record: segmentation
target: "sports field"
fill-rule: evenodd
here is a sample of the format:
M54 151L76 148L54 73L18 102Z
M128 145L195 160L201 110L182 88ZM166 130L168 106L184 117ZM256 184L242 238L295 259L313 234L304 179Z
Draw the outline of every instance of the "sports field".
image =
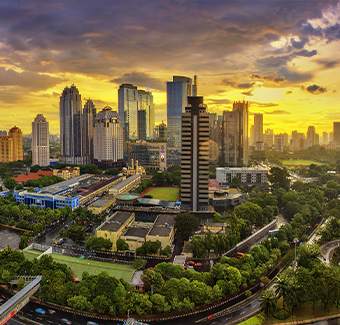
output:
M155 188L153 187L149 187L143 192L143 196L147 194L148 195L152 195L153 198L156 199L167 201L176 201L178 197L179 193L179 189L178 188L170 187L159 187Z
M293 167L302 165L303 166L308 166L312 164L319 165L324 165L324 163L316 162L312 160L283 160L282 162L282 166L285 167Z
M74 257L56 254L51 254L54 261L61 263L67 264L74 272L76 277L81 279L83 271L86 271L90 274L97 274L104 270L108 272L111 276L115 276L117 279L122 278L129 282L131 281L132 275L134 271L133 266L99 261L87 260ZM24 252L25 257L31 260L39 256L42 252L34 250L29 250Z

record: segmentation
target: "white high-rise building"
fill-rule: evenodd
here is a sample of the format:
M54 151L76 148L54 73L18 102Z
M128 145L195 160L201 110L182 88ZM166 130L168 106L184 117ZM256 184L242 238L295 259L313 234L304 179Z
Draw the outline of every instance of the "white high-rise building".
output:
M38 114L35 119L32 123L32 165L47 166L51 165L50 164L49 139L49 124L43 114Z
M118 113L114 111L109 106L105 106L102 111L98 112L95 118L94 137L94 163L100 167L106 169L115 167L115 163L123 159L123 130L122 130L120 118Z

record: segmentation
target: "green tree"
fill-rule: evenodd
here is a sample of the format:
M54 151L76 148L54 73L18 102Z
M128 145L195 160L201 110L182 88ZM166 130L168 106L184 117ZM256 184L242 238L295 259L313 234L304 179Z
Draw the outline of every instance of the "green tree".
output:
M61 236L66 237L70 239L75 242L77 242L85 240L86 236L86 234L82 225L75 223L68 228L61 231L60 234Z
M263 217L262 208L258 205L254 203L250 202L246 202L236 207L234 211L237 217L241 218L245 220L249 220L250 224L253 225L254 223L258 226L264 225L263 224Z
M68 306L69 306L72 308L79 310L86 310L93 311L93 307L92 303L87 300L87 298L81 295L77 296L74 296L68 299L67 302Z
M178 214L175 218L175 222L174 226L177 232L181 234L184 240L188 240L191 235L196 231L199 229L199 222L197 217L191 214L189 209L188 208L185 212Z
M39 165L35 165L30 168L30 172L35 173L39 171L41 167Z
M154 184L161 187L162 186L164 186L165 176L163 172L160 171L158 172L153 176L151 180L153 184Z
M203 237L199 236L193 236L193 237L190 243L190 247L195 257L203 257L206 255L206 251L205 240Z
M122 251L127 250L129 249L129 245L122 239L118 239L116 242L117 251Z
M98 295L93 299L92 304L95 310L99 313L103 314L109 311L112 303L105 295Z
M233 177L230 185L231 188L238 188L240 187L240 183L238 177Z
M133 262L133 267L138 270L142 269L146 264L147 262L147 260L140 258L135 258Z
M4 185L8 190L12 190L16 187L17 183L14 179L10 178L6 178L4 181Z
M106 175L111 175L115 176L119 174L120 172L118 169L114 168L112 169L110 169L106 171L105 172Z
M268 175L268 179L271 184L271 188L273 192L281 188L287 191L289 190L290 185L289 174L287 170L282 168L276 167L272 167Z
M262 292L260 297L259 300L262 311L264 311L267 317L269 316L269 313L273 313L275 311L277 303L277 298L273 290L266 290Z

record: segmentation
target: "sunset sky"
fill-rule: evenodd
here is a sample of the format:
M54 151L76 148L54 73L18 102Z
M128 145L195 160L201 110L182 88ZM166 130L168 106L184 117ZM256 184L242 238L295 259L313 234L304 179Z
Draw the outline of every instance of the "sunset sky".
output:
M249 101L251 114L256 112L264 113L264 129L271 128L277 133L295 130L306 133L308 125L314 125L318 134L332 131L333 121L340 121L340 3L336 1L288 1L271 0L233 1L176 0L166 1L69 0L29 1L0 0L0 130L7 130L14 125L20 126L24 134L31 133L31 123L37 114L42 113L50 123L50 133L59 133L59 98L65 86L76 85L82 95L83 103L90 97L99 111L107 104L116 109L118 104L117 91L121 83L130 83L153 92L156 109L156 123L166 120L166 81L171 81L173 75L194 76L195 70L198 77L198 95L203 96L209 112L220 113L231 108L234 101L244 100ZM253 124L253 116L250 115L249 125Z

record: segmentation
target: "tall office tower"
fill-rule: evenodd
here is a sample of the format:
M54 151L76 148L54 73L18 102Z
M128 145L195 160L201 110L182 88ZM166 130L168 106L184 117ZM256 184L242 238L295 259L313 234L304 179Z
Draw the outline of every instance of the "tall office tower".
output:
M327 132L323 132L323 144L326 145L329 143L328 138L328 133Z
M155 106L153 102L153 96L151 92L143 90L138 90L138 94L139 98L138 103L138 112L143 112L145 113L140 113L143 118L142 121L138 122L142 129L145 129L145 135L139 135L138 139L152 139L154 135L155 121Z
M112 168L121 167L121 163L123 158L123 131L121 125L120 117L118 113L112 110L112 107L107 106L101 111L97 113L95 118L94 137L94 163L101 168L107 169Z
M0 136L7 136L7 131L3 130L5 131L0 131Z
M131 140L138 140L138 112L137 114L138 108L138 92L137 87L130 84L121 84L118 90L118 98L119 114L123 129L124 129L124 141Z
M254 144L254 125L251 125L250 128L249 142L249 146L254 146L255 142Z
M61 152L60 161L61 163L80 164L86 164L86 157L84 157L83 148L82 125L82 105L81 96L76 86L72 85L71 87L65 87L65 88L60 98L60 140Z
M145 110L139 110L137 111L138 121L138 139L141 140L146 140L147 128L146 123L147 119L146 112Z
M312 146L316 144L315 142L316 140L316 136L315 138L316 131L314 126L309 126L307 131L307 135L306 138L310 140L311 140Z
M43 114L38 114L35 119L32 123L32 165L47 166L51 165L50 164L49 139L49 124Z
M314 145L319 145L319 140L320 142L319 135L320 134L315 133L314 138Z
M329 135L329 142L334 142L334 131L332 132L330 132Z
M185 112L185 108L188 104L187 97L190 96L197 96L197 84L192 84L192 79L187 77L179 76L173 76L173 82L167 82L167 125L168 147L177 148L181 149L181 114Z
M333 122L333 141L337 143L337 145L340 145L340 122Z
M23 160L23 137L21 129L15 126L9 130L8 135L8 136L12 138L13 142L13 161Z
M83 158L87 161L85 163L89 164L94 162L93 143L93 137L94 119L96 115L96 109L92 100L88 99L84 106L83 113L83 123L82 127L83 135L83 151L85 158Z
M264 143L266 147L271 148L274 146L274 133L272 129L267 129L266 131L265 129L264 139Z
M255 145L257 142L263 142L263 114L257 113L255 114L254 115L254 141Z
M222 138L222 164L225 165L242 166L248 164L248 119L249 113L248 106L248 102L242 101L244 102L234 102L232 111L223 111Z
M289 143L288 138L289 138L287 133L283 133L284 137L284 146L288 146Z
M1 136L0 139L0 162L10 162L14 161L13 158L13 140L11 137L7 136Z
M274 144L275 150L279 151L283 151L284 149L284 134L278 134L274 135Z
M220 154L221 138L221 124L216 113L209 113L209 161L212 162L217 162L219 158Z
M209 164L209 113L206 112L206 108L203 102L203 97L188 97L188 107L185 108L185 113L182 113L181 170L181 196L182 208L188 208L193 211L208 210L208 196Z
M162 120L162 123L156 126L155 129L155 133L154 137L157 141L158 140L166 142L167 140L167 126Z

